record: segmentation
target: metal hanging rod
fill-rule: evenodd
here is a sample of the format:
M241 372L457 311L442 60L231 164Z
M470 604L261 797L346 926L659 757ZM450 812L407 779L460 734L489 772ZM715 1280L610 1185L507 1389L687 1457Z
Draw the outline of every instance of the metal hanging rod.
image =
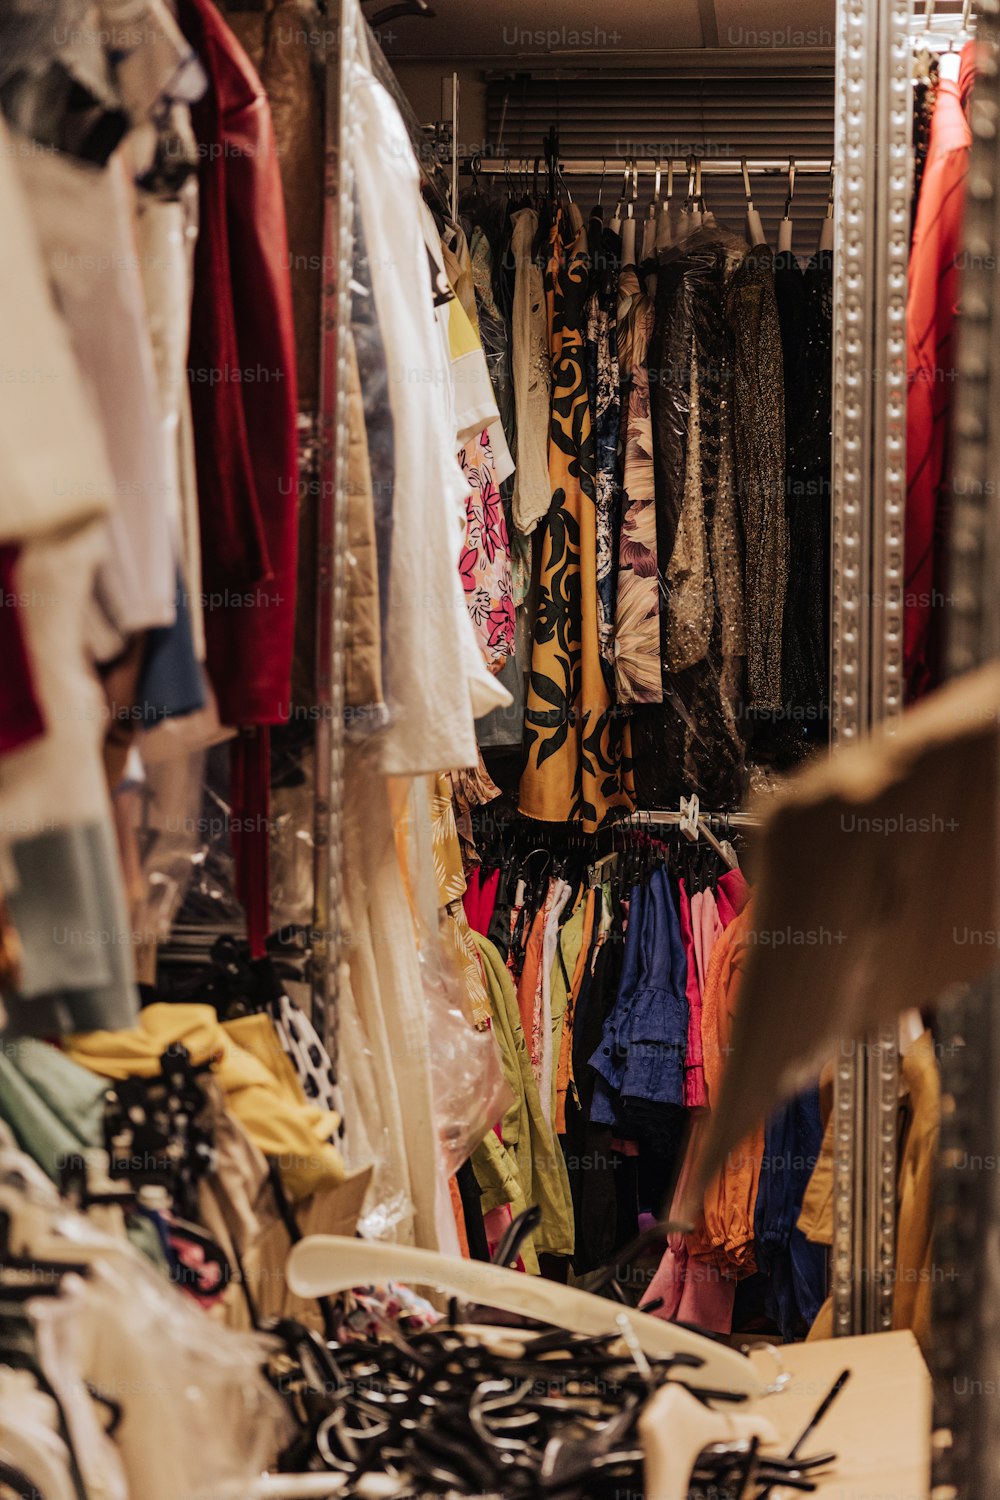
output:
M972 35L976 27L976 16L970 15L967 20L955 12L950 14L935 16L929 23L919 16L911 17L909 28L912 38L919 40L923 35L946 40L951 36Z
M924 7L916 6L909 16L908 28L916 36L934 34L968 34L974 29L978 18L971 0L962 0L961 5L955 1L950 10L937 10L934 0L926 0Z
M591 158L559 158L559 170L563 175L584 176L598 176L606 171L610 173L634 170L646 174L665 169L669 162L686 166L692 159L704 175L742 175L744 166L753 174L787 175L790 158L769 157L765 158L663 156L659 159L623 157ZM506 158L465 158L460 169L469 175L474 169L480 175L505 175L526 163L530 168L536 158L531 155L520 155ZM815 159L794 157L796 174L829 176L833 168L832 158ZM540 168L545 164L545 153L538 153Z
M758 815L742 812L715 812L701 810L700 815L710 826L754 828L762 826L762 820ZM632 813L626 821L626 826L630 823L657 826L678 826L682 820L682 813L677 809L671 810L638 810Z

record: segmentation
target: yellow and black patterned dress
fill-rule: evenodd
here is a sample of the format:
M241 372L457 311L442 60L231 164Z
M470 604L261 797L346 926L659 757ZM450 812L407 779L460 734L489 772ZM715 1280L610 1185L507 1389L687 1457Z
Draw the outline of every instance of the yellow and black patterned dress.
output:
M553 497L543 533L538 601L526 711L526 765L521 778L519 804L522 814L545 821L577 821L592 832L615 810L634 806L628 725L610 700L600 663L597 609L597 530L594 445L586 375L584 317L590 269L586 235L573 208L555 215L545 278L552 370L552 407L548 466Z

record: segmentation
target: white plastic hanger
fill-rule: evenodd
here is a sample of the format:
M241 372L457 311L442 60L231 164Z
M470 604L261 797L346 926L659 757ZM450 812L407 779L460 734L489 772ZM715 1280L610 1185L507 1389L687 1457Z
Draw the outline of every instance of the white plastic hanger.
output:
M790 156L788 171L788 191L785 203L784 215L779 223L777 247L779 253L791 252L793 236L793 222L791 216L794 192L795 172L795 159Z
M722 859L728 869L739 869L738 861L732 846L722 843L713 832L708 821L700 812L698 795L694 794L689 798L681 797L679 827L682 834L691 842L696 842L699 836L703 837Z
M595 216L603 220L603 190L607 167L606 158L602 163L602 169L599 183L597 199L595 209Z
M248 1488L247 1500L326 1500L343 1492L347 1487L350 1478L346 1474L326 1471L322 1472L264 1474ZM393 1500L400 1492L400 1481L398 1475L373 1471L358 1477L351 1492L367 1500Z
M340 1492L347 1486L348 1475L326 1472L264 1474L249 1486L248 1500L323 1500Z
M655 165L654 188L649 204L643 231L641 258L642 262L646 262L655 252L657 224L662 209L661 190L661 170L659 158L656 158Z
M702 190L702 164L700 159L696 159L694 166L694 179L693 202L691 217L691 224L693 229L699 229L702 225L705 213L705 208Z
M674 242L676 228L672 201L674 166L672 157L667 160L667 180L666 195L657 222L656 245L657 251L669 249Z
M689 1493L691 1476L699 1454L712 1444L747 1440L755 1436L776 1444L779 1437L770 1421L756 1414L738 1415L730 1411L709 1409L680 1385L668 1385L660 1389L644 1407L638 1424L644 1452L644 1500L685 1500Z
M766 240L759 212L754 208L747 160L744 156L741 160L741 169L743 178L746 202L746 226L748 242L753 246L765 244Z
M654 184L653 193L650 200L647 213L648 219L655 219L662 210L662 201L661 186L662 176L660 160L658 155L655 159Z
M687 189L683 212L688 215L692 215L695 210L695 193L696 165L694 156L688 156L687 161Z
M621 230L622 240L621 263L625 265L635 264L638 226L635 216L635 210L638 193L638 168L634 158L631 164L631 189L626 208L626 216L623 221Z
M389 1281L426 1286L584 1334L595 1335L620 1332L617 1321L622 1305L577 1289L480 1262L468 1261L406 1246L390 1245L337 1236L310 1235L292 1247L286 1266L287 1284L296 1295L307 1298L330 1295L358 1286ZM704 1361L697 1371L685 1372L697 1385L757 1398L769 1391L755 1367L746 1357L711 1338L640 1312L628 1313L629 1321L645 1354L661 1357L688 1353Z
M627 199L631 162L627 157L625 168L621 193L617 201L610 226L613 232L620 233Z

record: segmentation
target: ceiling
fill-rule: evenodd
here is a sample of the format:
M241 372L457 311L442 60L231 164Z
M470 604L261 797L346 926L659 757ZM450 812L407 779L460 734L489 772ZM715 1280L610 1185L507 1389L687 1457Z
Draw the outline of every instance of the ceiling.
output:
M627 0L525 0L431 0L436 18L408 17L391 22L379 30L384 51L394 60L442 59L484 62L500 67L514 64L559 67L610 65L623 58L667 52L726 49L736 60L744 49L782 52L833 48L836 0ZM369 17L381 8L380 0L365 5Z

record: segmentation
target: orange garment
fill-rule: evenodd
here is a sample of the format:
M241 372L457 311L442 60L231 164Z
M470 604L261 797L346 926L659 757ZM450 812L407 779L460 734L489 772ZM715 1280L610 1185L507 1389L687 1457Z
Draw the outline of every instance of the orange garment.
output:
M529 1056L533 1056L532 1038L534 1030L536 989L539 983L545 923L550 903L551 885L550 891L534 917L526 945L523 967L517 986L518 1007L524 1035L528 1045Z
M456 1178L453 1174L449 1179L449 1189L453 1214L461 1252L463 1258L467 1259L471 1258L467 1235L464 1207L462 1201L460 1189Z
M736 1280L756 1272L753 1243L755 1206L764 1147L764 1124L763 1120L728 1156L725 1168L710 1183L704 1196L704 1221L689 1239L689 1254L714 1261ZM708 967L702 1005L702 1028L705 1080L710 1107L718 1100L722 1077L728 1054L741 978L749 949L748 937L753 923L750 905L725 930L715 944Z
M951 414L956 384L955 326L960 291L966 181L973 137L966 115L975 75L975 42L963 47L958 83L944 77L939 81L909 260L907 310L907 490L905 520L904 668L908 700L913 701L939 682L942 621L947 611L935 605L946 584L944 569L950 500Z
M597 896L598 892L592 887L586 896L581 944L571 981L562 1031L556 1078L556 1114L555 1127L557 1135L566 1134L566 1099L572 1075L572 1057L573 1021L575 1006L582 984L592 937Z
M594 833L614 809L635 807L630 722L611 701L603 673L599 647L597 575L598 559L595 448L587 386L585 308L591 269L586 230L576 204L553 215L545 279L552 376L549 471L552 505L542 526L537 609L526 704L525 727L526 763L521 777L518 806L524 815L546 822L580 821L585 831Z
M933 1255L934 1223L934 1185L941 1121L941 1080L931 1032L924 1032L901 1058L902 1089L909 1095L911 1118L899 1164L898 1181L897 1262L893 1304L893 1329L911 1329L928 1359L932 1352L932 1292L936 1277ZM829 1245L833 1239L833 1117L828 1120L821 1153L808 1188L797 1225L810 1240ZM808 1336L808 1341L833 1337L832 1297L821 1307Z

